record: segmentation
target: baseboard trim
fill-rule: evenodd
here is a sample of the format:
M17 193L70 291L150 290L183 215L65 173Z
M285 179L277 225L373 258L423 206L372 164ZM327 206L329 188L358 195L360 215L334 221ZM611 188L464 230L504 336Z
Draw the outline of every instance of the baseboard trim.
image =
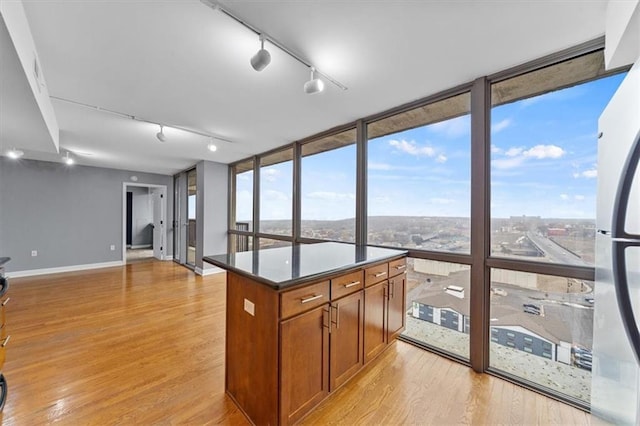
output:
M16 278L32 276L52 274L58 273L78 271L111 267L124 266L123 262L119 260L119 261L106 262L89 264L73 265L61 267L45 268L11 272L7 272L6 276L10 278Z
M127 248L134 249L146 249L153 248L153 246L149 244L143 244L141 245L135 245L127 246Z
M168 255L170 256L164 256L163 260L170 261L174 260L173 259L173 255Z
M196 267L193 271L198 275L202 276L206 276L220 273L225 272L224 270L218 267L213 266L210 268L208 268L204 270L202 268Z

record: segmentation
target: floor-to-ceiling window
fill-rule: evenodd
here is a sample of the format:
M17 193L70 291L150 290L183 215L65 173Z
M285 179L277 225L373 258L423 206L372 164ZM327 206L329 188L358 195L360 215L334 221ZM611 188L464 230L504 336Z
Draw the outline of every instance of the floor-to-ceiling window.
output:
M469 310L470 272L468 265L428 259L428 252L446 252L468 255L470 251L470 153L471 149L470 114L470 92L465 92L423 105L368 123L367 168L368 173L367 188L367 244L407 248L414 254L408 259L407 280L407 326L403 336L464 358L469 358L469 340L470 314Z
M293 148L288 148L260 157L259 186L259 221L258 232L267 236L259 238L259 248L265 248L288 243L281 243L276 239L269 238L268 235L287 236L290 242L293 234L293 200Z
M197 180L196 169L193 169L187 172L187 177L186 181L187 189L187 240L186 264L195 268L196 252L196 239L197 231L196 233L197 215L196 210L197 202L196 204L197 196Z
M355 128L305 143L301 147L301 237L306 238L351 242L355 242L356 150L356 130Z
M623 75L604 70L601 40L472 82L446 92L353 123L232 165L233 218L229 232L234 242L262 248L325 240L362 243L408 250L406 340L471 364L475 370L500 375L582 407L588 407L593 312L595 205L597 119ZM479 152L487 157L477 161ZM252 208L252 214L239 212Z
M621 74L595 79L604 69L603 53L599 51L492 83L491 89L491 223L490 244L492 257L511 261L500 268L491 268L490 367L585 404L590 402L592 335L593 331L594 283L584 275L594 265L597 164L598 118L623 78ZM555 272L546 275L544 263L555 264Z

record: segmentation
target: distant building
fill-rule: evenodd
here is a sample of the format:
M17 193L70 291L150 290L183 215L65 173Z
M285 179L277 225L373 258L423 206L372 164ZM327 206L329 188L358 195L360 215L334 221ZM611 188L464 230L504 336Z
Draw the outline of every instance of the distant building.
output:
M547 231L547 236L551 237L552 236L564 236L568 235L568 232L566 228L549 228Z
M555 361L571 364L571 333L565 323L553 314L537 315L525 313L520 303L514 304L505 297L503 303L493 303L491 311L491 341L495 343ZM470 272L468 266L416 259L414 267L417 272L434 276L434 284L425 288L411 303L411 316L459 332L469 334L470 329L469 306L468 296L469 292ZM518 287L534 289L537 285L537 275L521 272L506 271L498 273L502 280L511 282ZM491 281L496 281L494 276Z

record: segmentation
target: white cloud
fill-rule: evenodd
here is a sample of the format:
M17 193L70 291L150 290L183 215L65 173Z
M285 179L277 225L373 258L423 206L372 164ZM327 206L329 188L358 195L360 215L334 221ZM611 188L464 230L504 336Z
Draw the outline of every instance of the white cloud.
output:
M389 145L393 147L397 150L411 155L418 156L426 156L431 157L435 155L435 151L434 148L427 146L422 147L417 145L414 141L399 140L390 140Z
M504 119L494 124L492 124L491 129L492 133L497 133L505 129L511 125L511 120L509 119Z
M341 193L326 191L318 191L307 194L307 198L318 199L328 201L351 200L355 200L355 195L350 193Z
M453 138L465 135L470 133L470 115L465 115L452 119L433 124L428 128L437 133L444 134L445 136Z
M491 153L498 154L504 153L503 152L503 150L495 145L492 144L491 147Z
M443 154L441 154L436 158L436 162L441 163L445 163L447 161L447 157Z
M585 200L585 196L583 195L575 195L574 198L576 201L581 201Z
M520 147L511 147L513 148L509 148L504 154L509 157L514 157L520 155L524 150L524 148Z
M253 180L253 171L249 171L241 173L240 173L236 175L237 179L243 181L249 181Z
M560 198L563 200L567 200L569 199L569 195L567 194L560 194Z
M552 158L555 159L560 158L567 153L560 147L553 145L536 145L530 149L523 152L526 157L532 157L538 159Z
M595 168L593 169L585 170L581 172L575 172L573 175L574 178L584 178L588 179L597 178L598 174L597 169Z
M280 171L278 169L272 168L266 168L261 171L261 178L266 180L267 181L272 182L276 181L279 175L280 175Z

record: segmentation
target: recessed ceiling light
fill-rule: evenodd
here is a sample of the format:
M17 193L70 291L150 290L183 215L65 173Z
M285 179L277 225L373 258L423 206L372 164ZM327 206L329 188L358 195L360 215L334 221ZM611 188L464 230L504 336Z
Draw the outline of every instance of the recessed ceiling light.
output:
M212 152L218 151L217 150L217 146L211 141L207 146L208 150Z
M75 161L69 154L69 151L67 151L65 156L63 158L64 163L68 165L72 165L76 162Z
M21 158L24 154L24 152L15 148L13 148L7 151L7 156L12 159L16 159Z

